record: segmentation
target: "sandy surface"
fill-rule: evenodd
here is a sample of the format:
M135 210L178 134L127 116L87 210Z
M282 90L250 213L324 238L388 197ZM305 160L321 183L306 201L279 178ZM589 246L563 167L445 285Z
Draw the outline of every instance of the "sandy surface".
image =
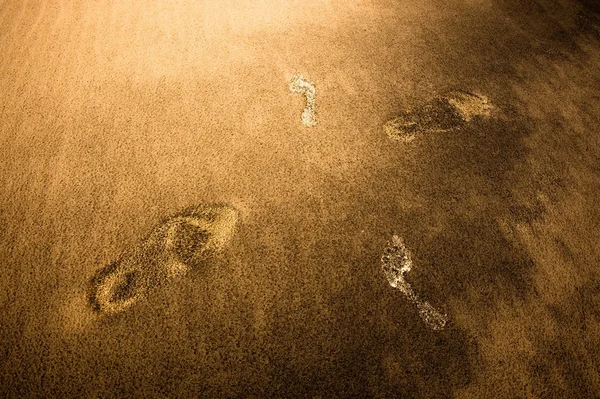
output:
M600 284L598 280L600 257L600 23L595 2L558 0L378 0L20 1L0 1L0 337L0 395L11 397L256 397L583 398L600 396ZM108 318L92 313L86 301L85 288L95 272L141 241L162 219L192 205L227 202L241 212L239 227L226 251L179 279L158 288L126 312ZM424 135L408 143L389 140L382 128L386 121L452 89L483 93L495 108L488 118L475 118L459 129ZM444 330L430 330L406 296L388 284L379 259L394 234L402 238L412 254L412 270L405 276L415 292L448 317ZM289 91L289 77L300 73L316 85L318 124L307 129L299 119L307 100Z

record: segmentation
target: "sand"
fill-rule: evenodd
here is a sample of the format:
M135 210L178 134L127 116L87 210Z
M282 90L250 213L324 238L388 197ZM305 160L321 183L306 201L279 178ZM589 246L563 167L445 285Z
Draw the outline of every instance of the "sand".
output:
M408 397L431 398L600 397L598 296L599 220L600 37L597 6L590 0L409 0L109 1L5 1L0 2L0 251L0 397ZM89 282L97 272L139 246L160 223L193 205L223 203L240 212L234 233L223 250L189 268L171 262L166 279L123 310L99 317L87 300ZM410 142L391 140L384 130L385 122L456 92L474 94L487 103L447 97L446 106L459 117L460 127L420 133ZM405 279L417 295L448 317L444 329L432 330L406 295L390 286L379 261L392 236L402 237L414 263ZM307 96L289 91L290 76L301 75L315 86L318 123L308 129L301 120ZM113 285L125 302L129 295L126 271ZM188 249L203 240L189 233Z

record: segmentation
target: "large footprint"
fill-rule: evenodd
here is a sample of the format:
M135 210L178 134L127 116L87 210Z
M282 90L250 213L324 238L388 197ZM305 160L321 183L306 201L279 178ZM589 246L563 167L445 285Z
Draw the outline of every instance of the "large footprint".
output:
M93 309L101 313L118 313L130 307L143 297L148 289L178 276L186 274L191 268L207 258L223 250L234 234L238 218L238 211L228 205L209 205L194 207L171 217L153 230L145 240L119 260L99 270L92 279L89 300Z
M492 108L487 98L483 96L465 91L453 91L443 96L437 97L416 110L405 112L385 123L384 130L390 139L407 142L414 140L418 135L433 132L444 132L462 127L477 117L489 116Z

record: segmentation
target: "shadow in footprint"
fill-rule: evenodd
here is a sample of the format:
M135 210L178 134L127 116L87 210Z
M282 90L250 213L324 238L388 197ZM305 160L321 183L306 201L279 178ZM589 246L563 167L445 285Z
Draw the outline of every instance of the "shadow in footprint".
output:
M90 282L89 303L94 310L100 313L110 314L122 312L140 300L149 289L177 277L185 275L191 269L199 266L202 262L223 250L234 234L239 214L234 208L226 205L204 205L190 208L170 217L157 226L139 245L125 253L119 260L108 265L97 272Z
M384 126L384 130L390 139L399 141L410 142L420 135L429 133L442 132L460 128L468 123L474 118L490 115L491 106L486 97L466 91L453 91L433 99L419 108L403 113L387 122Z

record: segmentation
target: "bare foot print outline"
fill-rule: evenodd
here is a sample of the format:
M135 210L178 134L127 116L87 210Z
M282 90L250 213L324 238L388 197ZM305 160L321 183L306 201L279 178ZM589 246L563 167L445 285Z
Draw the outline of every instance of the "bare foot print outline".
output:
M441 96L437 97L417 109L402 113L384 124L384 131L391 140L409 142L415 139L418 135L439 132L444 132L460 128L475 118L489 116L492 109L487 97L466 91L453 91Z
M307 127L311 127L317 124L316 101L316 88L314 84L301 75L297 74L292 77L289 82L289 88L292 93L298 93L304 95L306 98L306 106L301 115L302 123Z
M179 276L183 276L192 268L208 258L222 251L233 237L239 216L237 210L227 205L202 205L189 208L171 217L152 230L148 237L118 260L99 270L90 281L89 304L97 313L110 314L119 313L129 308L143 298L149 289Z
M405 278L407 273L412 269L412 258L411 254L405 246L401 237L394 235L384 250L381 258L382 268L390 286L399 290L416 306L422 319L428 326L434 330L440 330L444 328L447 322L447 316L436 309L428 302L420 299Z

